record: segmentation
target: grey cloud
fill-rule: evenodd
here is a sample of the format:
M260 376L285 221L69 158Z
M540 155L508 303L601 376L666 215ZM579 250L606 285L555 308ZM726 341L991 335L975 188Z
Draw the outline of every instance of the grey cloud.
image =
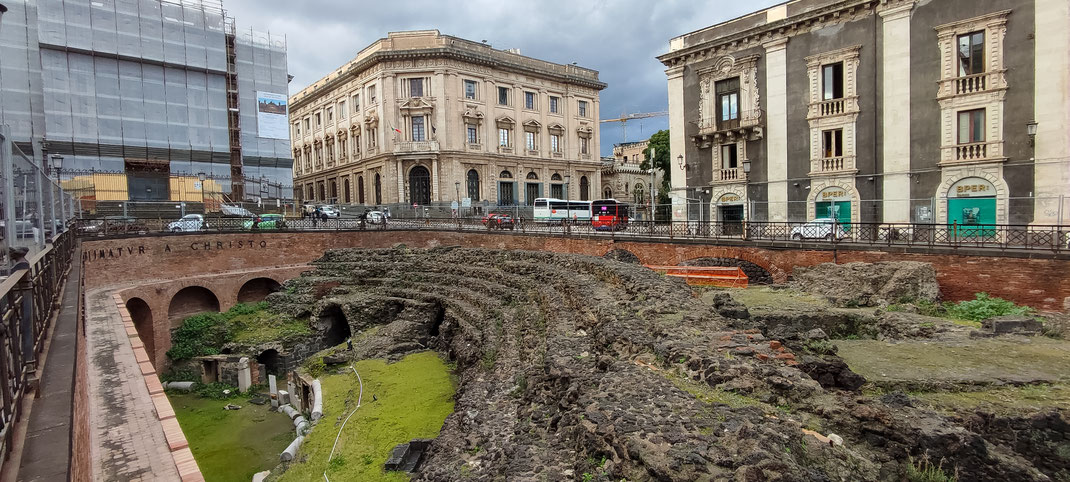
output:
M291 94L355 57L358 51L391 31L438 28L442 33L477 41L486 40L496 48L521 48L524 55L561 63L574 63L600 71L600 78L610 86L601 93L601 117L611 118L623 113L668 110L664 67L653 57L667 51L670 38L774 4L776 0L745 2L717 0L692 1L684 0L552 0L540 1L474 0L463 2L435 0L378 1L274 0L223 0L228 13L236 18L238 29L266 30L287 36ZM668 125L667 117L629 122L627 141L639 140ZM614 143L622 142L619 124L603 124L601 153L608 156Z

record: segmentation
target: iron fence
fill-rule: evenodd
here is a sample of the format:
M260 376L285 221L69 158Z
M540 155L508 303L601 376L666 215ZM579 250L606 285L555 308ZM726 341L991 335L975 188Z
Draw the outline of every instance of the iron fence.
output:
M982 248L1035 250L1057 252L1070 252L1070 226L922 224L857 223L747 222L661 222L635 221L611 227L596 228L589 222L542 223L511 216L467 216L414 218L345 216L331 217L266 215L250 218L206 217L198 224L181 220L129 219L118 222L112 219L88 218L77 220L75 231L85 237L137 236L150 234L192 232L207 233L295 231L426 230L490 232L515 232L580 237L605 237L617 239L695 240L716 243L756 243L800 248L833 245L947 248Z

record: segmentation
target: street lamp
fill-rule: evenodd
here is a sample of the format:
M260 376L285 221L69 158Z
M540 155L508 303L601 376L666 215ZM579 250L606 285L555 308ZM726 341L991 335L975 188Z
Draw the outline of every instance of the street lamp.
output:
M1027 133L1029 137L1029 145L1034 147L1035 143L1035 139L1037 131L1037 121L1030 121L1027 125Z
M686 170L688 166L685 162L684 156L681 154L682 155L678 155L677 162L678 160L678 165L681 170Z
M199 181L203 183L205 180L206 182L207 177L206 173L202 172L199 172L197 175Z
M650 220L652 224L655 219L654 213L655 213L654 197L655 179L654 163L656 152L656 147L650 147L649 152L649 158L648 167L650 170L651 180L649 193L650 197Z
M745 156L742 162L742 167L746 181L744 185L744 190L746 207L745 222L749 223L751 216L751 202L749 194L749 174L751 171L751 161ZM744 236L746 237L750 230L746 227L744 229Z
M459 192L460 181L458 180L459 181L455 181L455 186L456 198L459 203L461 199L460 197Z
M51 164L52 170L58 182L61 170L64 157L58 154L53 154L51 157Z

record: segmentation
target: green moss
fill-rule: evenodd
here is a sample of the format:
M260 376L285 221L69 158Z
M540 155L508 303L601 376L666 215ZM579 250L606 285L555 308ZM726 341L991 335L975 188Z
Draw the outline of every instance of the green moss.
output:
M199 397L189 393L167 393L197 464L208 481L249 481L255 473L273 468L278 462L279 455L294 438L293 425L285 414L269 412L270 405L257 405L246 403L244 399L234 400L217 400ZM240 410L230 411L222 409L228 402L243 406Z
M705 403L726 405L732 408L738 408L748 406L757 406L767 409L772 408L756 399L729 391L718 389L701 382L697 382L676 374L666 374L666 377L678 388L692 395L699 400Z
M396 363L388 365L384 360L365 360L354 364L364 383L363 403L342 431L334 457L341 456L345 461L327 464L327 459L341 423L355 406L359 390L357 378L351 373L321 377L324 391L324 417L305 440L296 460L278 480L285 481L305 481L321 479L325 467L332 482L378 480L408 481L406 473L386 473L381 469L394 445L414 439L436 437L446 417L453 411L455 386L445 363L433 352L425 352L411 355ZM373 393L378 400L372 402Z
M915 398L935 409L944 412L973 412L979 409L996 413L1010 415L1041 411L1053 408L1066 411L1070 409L1070 386L1063 384L1038 384L1034 385L1001 387L980 391L934 392L922 392L912 394Z
M174 362L200 356L217 354L224 343L231 342L253 344L271 341L286 341L313 333L306 321L294 319L268 310L266 302L251 304L239 303L226 312L220 313L202 313L186 318L178 329L172 334L172 348L166 353Z

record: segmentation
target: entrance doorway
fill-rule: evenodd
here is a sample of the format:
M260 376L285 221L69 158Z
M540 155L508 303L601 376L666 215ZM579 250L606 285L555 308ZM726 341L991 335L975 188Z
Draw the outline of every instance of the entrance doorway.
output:
M962 179L951 186L948 193L947 205L948 211L947 223L952 226L952 235L958 238L985 237L994 237L997 220L997 200L995 196L995 187L988 181L981 178L972 177Z
M818 193L815 200L815 218L827 218L835 220L838 224L842 225L845 231L850 232L852 215L851 209L852 209L850 198L846 189L834 186L825 189Z
M722 235L741 235L743 231L744 209L744 205L725 205L718 207L718 219L721 223Z
M410 172L409 178L410 188L410 201L417 204L424 205L431 203L430 174L428 169L422 166L416 166Z

